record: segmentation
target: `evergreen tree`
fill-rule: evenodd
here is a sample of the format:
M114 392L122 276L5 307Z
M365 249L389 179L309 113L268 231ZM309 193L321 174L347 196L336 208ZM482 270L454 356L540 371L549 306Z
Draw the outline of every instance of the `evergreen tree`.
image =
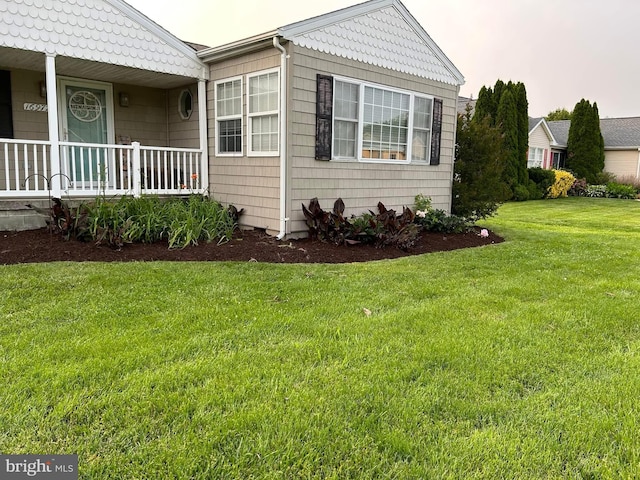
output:
M491 87L487 88L484 85L480 90L477 101L475 105L475 109L473 117L474 121L480 121L488 117L491 125L495 125L495 115L496 111L495 106L495 102L493 98L493 92Z
M470 108L468 108L466 114L458 116L456 150L454 169L452 213L472 219L484 218L492 215L500 204L510 197L509 187L502 181L502 175L505 164L505 152L502 146L502 134L499 128L490 125L490 118L477 119L475 115L471 121Z
M549 113L545 118L548 121L571 120L571 117L572 113L568 111L564 108L559 108Z
M594 183L597 175L604 169L604 143L600 128L598 108L596 102L592 106L588 100L581 99L574 108L568 135L566 167L574 173L577 178L585 178L588 183Z
M527 171L529 126L528 125L528 103L525 85L519 81L514 87L517 113L518 117L518 157L517 161L518 183L525 186L529 183L528 171Z
M503 173L503 181L513 189L518 183L518 115L515 101L511 92L509 89L504 89L499 103L496 122L503 134L503 147L505 151L505 167Z

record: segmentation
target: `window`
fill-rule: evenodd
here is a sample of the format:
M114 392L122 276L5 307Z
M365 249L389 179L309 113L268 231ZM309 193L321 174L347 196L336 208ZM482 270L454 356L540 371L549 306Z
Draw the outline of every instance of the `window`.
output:
M413 93L346 79L335 79L333 97L333 113L332 158L339 159L355 159L363 161L416 162L426 162L430 161L433 112L433 98Z
M216 117L217 132L216 141L217 154L225 155L242 154L242 78L219 81L215 85Z
M185 120L189 119L193 111L193 96L189 90L184 90L179 94L178 107L179 112L181 119Z
M528 157L527 168L542 167L543 161L543 149L536 147L530 147Z
M277 155L279 148L279 77L278 70L256 74L258 75L248 76L248 110L247 114L248 122L249 153L255 155Z

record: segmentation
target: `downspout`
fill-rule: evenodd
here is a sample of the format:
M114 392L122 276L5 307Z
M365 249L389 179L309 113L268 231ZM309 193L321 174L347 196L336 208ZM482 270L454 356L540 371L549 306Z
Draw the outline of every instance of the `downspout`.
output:
M285 48L280 44L277 36L273 36L273 46L281 52L280 79L280 153L280 197L279 208L280 212L279 217L279 232L276 238L280 241L286 234L286 223L289 219L286 216L286 189L287 185L286 181L287 169L287 165L286 161L287 157L287 133L286 129L287 123L287 67L287 54Z
M640 148L638 148L638 162L636 176L637 179L640 179Z

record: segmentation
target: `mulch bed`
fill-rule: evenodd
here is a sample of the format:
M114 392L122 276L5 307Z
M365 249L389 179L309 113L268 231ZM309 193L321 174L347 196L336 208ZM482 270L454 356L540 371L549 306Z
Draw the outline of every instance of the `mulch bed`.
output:
M235 239L223 244L209 243L169 250L166 242L150 244L127 244L119 250L103 245L73 240L66 241L60 235L52 234L46 229L18 232L0 232L0 265L61 261L86 262L169 261L252 261L274 263L338 263L361 262L394 258L494 244L502 242L502 238L489 231L489 237L484 238L479 235L479 229L463 234L422 233L416 245L407 251L392 247L382 248L366 245L339 246L329 243L306 239L279 241L263 232L255 230L237 231Z

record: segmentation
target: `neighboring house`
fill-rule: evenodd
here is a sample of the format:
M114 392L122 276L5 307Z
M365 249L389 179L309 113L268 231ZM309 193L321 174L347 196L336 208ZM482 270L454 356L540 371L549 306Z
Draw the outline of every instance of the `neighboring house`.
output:
M121 0L59 0L47 3L49 10L36 11L21 1L0 1L0 71L0 198L28 200L48 197L42 176L51 177L52 193L67 198L149 193L172 195L209 191L215 199L244 208L242 226L260 228L278 236L303 234L307 231L300 205L317 196L323 207L330 208L336 198L343 197L349 214L374 209L380 200L390 209L412 204L416 193L431 196L434 207L450 210L457 99L463 77L399 0L373 0L220 47L205 48L181 42Z
M475 106L478 100L471 97L467 97L459 96L457 100L457 113L462 115L466 114L467 108L469 105L471 108L470 113L472 117L475 111Z
M527 168L538 167L547 169L556 168L564 168L566 153L566 145L559 145L551 130L548 122L543 118L533 118L529 117L529 131L528 140L529 146Z
M640 178L640 117L632 117L630 118L606 118L600 119L600 128L604 140L605 156L605 162L604 171L614 174L618 178L627 177ZM542 166L546 168L564 168L566 156L570 120L550 121L529 118L529 166ZM542 159L542 165L538 164L539 159Z

